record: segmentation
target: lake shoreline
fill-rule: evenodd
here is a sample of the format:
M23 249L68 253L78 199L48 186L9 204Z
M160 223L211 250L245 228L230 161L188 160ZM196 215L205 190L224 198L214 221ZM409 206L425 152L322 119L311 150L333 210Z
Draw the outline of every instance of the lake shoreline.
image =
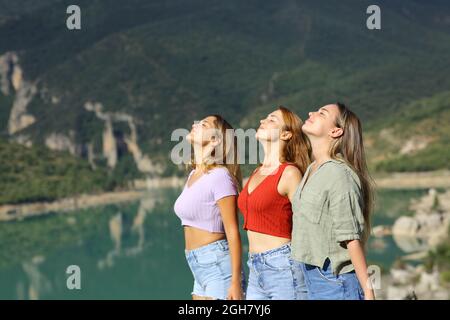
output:
M107 192L103 192L95 194L84 194L72 196L51 201L47 201L29 202L17 204L6 204L0 205L0 222L4 221L21 220L30 217L45 214L51 212L64 212L87 208L95 206L112 204L117 203L133 201L143 197L149 191L164 188L173 188L180 187L185 183L185 178L173 176L168 177L149 179L138 179L129 183L129 188L123 190Z
M413 189L450 188L450 170L437 170L439 171L419 172L401 172L375 175L374 178L377 189Z
M56 211L69 211L101 205L138 200L145 192L154 189L182 187L185 182L185 177L178 177L174 176L170 177L151 179L141 179L135 180L130 184L130 188L126 190L101 193L97 194L86 194L45 202L35 202L16 204L8 204L0 205L0 222L5 221L20 220L29 217ZM446 170L439 171L404 173L395 173L376 176L374 178L377 189L418 189L441 188L450 188L450 171ZM243 179L245 184L249 177Z
M35 216L42 215L52 212L67 212L97 206L132 201L136 200L142 197L145 190L128 190L126 191L120 191L110 192L92 195L84 194L78 196L70 197L48 202L38 202L18 204L4 205L0 205L0 222L5 221L21 220L27 218Z

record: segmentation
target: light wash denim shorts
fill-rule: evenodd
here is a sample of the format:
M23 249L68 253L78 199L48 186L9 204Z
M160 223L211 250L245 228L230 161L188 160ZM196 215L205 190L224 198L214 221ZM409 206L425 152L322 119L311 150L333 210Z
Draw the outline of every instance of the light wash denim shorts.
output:
M231 262L231 257L229 252L229 248L227 240L220 240L193 250L185 250L186 259L194 277L194 285L191 294L204 297L209 297L216 299L225 300L228 294L228 290L231 284L232 273ZM242 287L243 293L245 286L245 276L242 270Z
M307 296L309 300L364 300L364 294L355 272L353 271L346 273L335 275L331 269L331 264L329 259L327 259L324 264L323 268L299 262L294 262L297 268L303 271L305 282L307 289Z
M249 276L248 287L246 293L246 299L251 300L302 300L306 299L306 289L302 273L300 269L293 266L293 261L290 257L291 253L291 248L290 243L283 246L260 253L249 254L248 262L249 272Z

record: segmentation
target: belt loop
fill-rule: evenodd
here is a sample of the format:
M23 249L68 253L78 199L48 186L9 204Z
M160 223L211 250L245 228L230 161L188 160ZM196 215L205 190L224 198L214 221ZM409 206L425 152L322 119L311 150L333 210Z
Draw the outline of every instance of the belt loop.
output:
M219 240L217 243L219 247L222 251L225 251L225 246L223 242L223 240Z

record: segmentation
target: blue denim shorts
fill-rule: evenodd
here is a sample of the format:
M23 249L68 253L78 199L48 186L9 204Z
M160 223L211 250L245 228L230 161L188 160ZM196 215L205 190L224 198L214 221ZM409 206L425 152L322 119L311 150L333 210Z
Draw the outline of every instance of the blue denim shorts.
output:
M331 269L330 261L328 258L324 264L323 268L299 262L294 262L297 268L302 270L304 275L307 291L307 296L309 300L364 300L364 294L361 286L355 272L353 271L346 273L335 275Z
M291 251L290 243L286 245L260 253L253 254L249 253L248 266L250 271L246 299L251 300L301 300L306 299L306 289L301 270L293 267L293 261L290 257Z
M231 263L231 259L227 240L220 240L193 250L185 250L186 259L194 277L194 285L191 294L204 297L210 297L214 299L226 300L228 294L228 290L231 284L232 272ZM242 270L242 287L244 293L245 283L245 276Z

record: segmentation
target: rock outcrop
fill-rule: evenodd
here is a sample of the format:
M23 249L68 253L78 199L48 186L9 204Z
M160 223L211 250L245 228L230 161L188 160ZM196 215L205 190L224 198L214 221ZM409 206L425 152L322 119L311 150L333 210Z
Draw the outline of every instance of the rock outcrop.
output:
M27 112L27 107L37 92L37 88L35 84L24 79L22 69L19 63L18 55L14 52L8 52L0 57L0 89L2 93L7 96L15 92L14 99L11 109L8 124L8 133L12 135L24 129L32 124L36 121L35 117Z
M404 268L392 268L390 272L390 277L385 298L389 300L401 300L414 298L422 300L448 300L450 296L449 290L441 285L439 271L435 268L429 272L425 269L423 265L418 265L417 268L407 264Z
M76 155L76 145L74 141L74 133L75 132L71 131L69 136L59 133L52 133L48 136L45 139L45 144L48 148L52 150L63 151L69 151L72 155Z
M441 299L446 300L450 298L450 291L448 287L442 283L440 275L443 270L439 270L437 265L434 265L431 271L422 264L414 266L406 263L407 260L419 260L428 256L430 250L434 250L435 247L447 240L450 223L450 189L443 193L439 193L432 188L427 195L417 200L412 201L410 207L415 213L412 217L404 216L398 218L392 228L393 237L397 245L405 252L413 252L413 253L401 258L391 270L389 275L385 277L384 286L379 298L392 300L401 299Z
M126 143L128 151L131 153L136 164L137 169L142 173L155 174L161 173L163 169L160 165L156 165L147 154L143 154L138 144L138 139L136 122L132 116L125 113L117 112L107 112L103 111L103 104L96 102L86 102L84 106L87 111L94 112L97 118L105 122L105 125L103 133L103 155L106 159L109 167L114 168L118 160L118 150L116 137L114 135L113 124L117 122L127 122L130 131L129 135L124 134L124 142Z
M419 200L413 201L410 207L411 210L415 211L415 215L411 217L403 216L396 220L392 228L392 232L395 239L399 239L407 237L419 238L423 239L431 247L435 246L441 242L446 238L448 229L450 224L450 190L442 194L437 193L435 189L430 189L429 194Z
M116 166L117 162L117 144L114 136L112 122L110 118L106 118L105 125L103 133L103 156L107 159L107 163L108 167L113 168Z

